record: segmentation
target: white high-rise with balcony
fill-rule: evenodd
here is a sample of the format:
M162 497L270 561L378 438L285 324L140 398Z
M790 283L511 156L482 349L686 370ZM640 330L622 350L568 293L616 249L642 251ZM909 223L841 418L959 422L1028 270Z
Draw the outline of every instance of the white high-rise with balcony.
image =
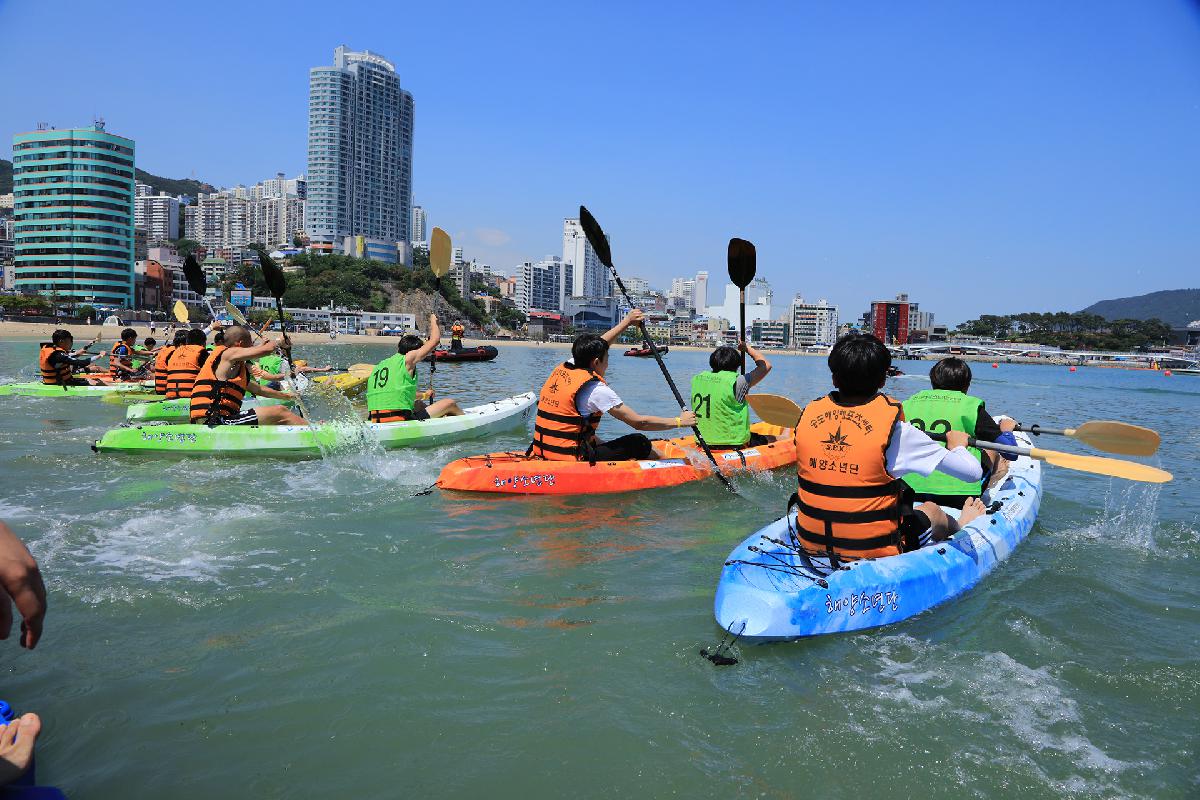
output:
M402 89L393 64L377 54L337 47L333 65L310 69L307 195L304 225L312 243L328 247L340 245L346 237L361 237L394 244L411 240L414 103L412 94Z
M792 302L790 317L792 346L796 348L815 345L832 345L837 338L838 318L838 307L829 305L824 298L816 303L807 303L798 293Z
M426 214L422 206L413 206L412 213L412 225L410 231L410 235L412 243L427 243L426 224L427 226Z
M705 315L708 302L708 271L697 271L694 281L694 298L693 307L698 315Z
M602 263L589 243L578 219L567 218L563 223L563 262L569 263L573 266L570 296L601 298L611 295L608 268Z

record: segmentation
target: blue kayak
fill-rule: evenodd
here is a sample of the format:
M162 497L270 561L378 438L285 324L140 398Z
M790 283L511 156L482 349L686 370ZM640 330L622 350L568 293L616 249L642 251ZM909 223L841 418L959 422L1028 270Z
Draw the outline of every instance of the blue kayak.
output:
M1041 462L1023 455L1011 463L1005 481L982 498L990 511L947 540L896 556L852 562L835 571L824 558L808 557L792 544L787 518L775 521L746 539L732 552L719 578L714 606L719 626L749 642L779 641L824 634L859 630L902 621L966 592L1005 559L1028 534L1036 519L1042 491ZM1025 434L1015 434L1022 447L1032 446Z

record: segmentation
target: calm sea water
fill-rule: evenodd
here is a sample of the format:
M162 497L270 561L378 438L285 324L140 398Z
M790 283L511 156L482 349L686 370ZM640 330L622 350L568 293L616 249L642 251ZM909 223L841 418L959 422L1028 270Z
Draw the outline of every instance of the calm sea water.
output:
M415 495L455 456L525 445L524 432L437 449L384 454L350 453L304 462L98 456L88 443L123 418L123 407L94 402L0 397L0 515L27 541L42 565L51 595L46 635L34 653L0 645L0 696L47 721L38 756L39 779L79 798L173 797L861 797L1195 797L1200 791L1200 666L1199 379L1110 370L977 365L975 389L992 410L1050 427L1110 417L1155 427L1165 439L1154 462L1175 472L1175 483L1151 488L1047 467L1042 515L1029 540L980 586L958 601L891 628L789 644L739 648L740 665L717 669L696 654L718 638L711 601L722 562L735 543L781 513L794 479L786 472L740 480L741 500L712 483L647 493L561 499ZM492 364L440 366L438 388L469 403L537 388L563 350L512 348ZM609 379L639 412L676 413L654 362L614 357ZM823 359L780 357L764 390L807 400L828 388ZM0 380L33 377L34 345L0 342ZM308 347L307 356L343 363L376 360L393 351L382 346ZM673 352L667 360L680 384L705 365L704 354ZM890 382L891 393L904 397L927 384L908 376ZM1042 441L1043 446L1085 452L1071 441ZM601 432L624 433L609 419Z

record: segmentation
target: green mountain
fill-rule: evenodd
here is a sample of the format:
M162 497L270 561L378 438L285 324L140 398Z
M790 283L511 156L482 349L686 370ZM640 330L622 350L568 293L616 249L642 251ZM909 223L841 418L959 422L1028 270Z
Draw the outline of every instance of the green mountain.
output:
M1138 296L1099 301L1082 310L1082 313L1097 314L1109 320L1128 319L1146 320L1157 318L1174 327L1180 327L1200 318L1200 289L1179 289L1160 291Z
M166 178L149 173L139 169L135 169L136 179L140 182L150 185L156 191L161 191L173 195L185 195L194 198L200 192L214 192L216 188L204 182L192 179L174 179ZM6 194L12 192L12 176L13 166L11 161L0 159L0 194Z

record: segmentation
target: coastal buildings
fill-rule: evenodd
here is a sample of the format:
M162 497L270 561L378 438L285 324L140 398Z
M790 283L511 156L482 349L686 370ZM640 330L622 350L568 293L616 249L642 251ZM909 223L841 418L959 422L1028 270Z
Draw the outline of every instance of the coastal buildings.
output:
M774 314L772 310L773 292L768 282L760 277L754 279L746 288L746 323L748 327L757 321L774 319ZM720 317L730 320L734 328L738 326L739 314L739 301L740 293L738 287L730 283L725 285L724 302L719 306L711 306L706 309L708 317Z
M135 183L134 217L136 228L145 231L150 241L172 241L180 238L179 224L180 202L178 197L174 197L162 192L155 194L150 186L140 183Z
M878 300L871 303L870 311L865 315L865 329L874 335L886 344L902 346L908 343L910 326L910 306L916 306L908 301L908 294L898 294L894 300Z
M568 218L563 220L563 252L562 261L572 265L572 285L568 296L597 298L608 297L611 293L607 266L601 263L586 237L578 219Z
M335 49L333 65L310 69L307 196L304 226L313 248L330 252L358 236L380 253L390 243L393 261L397 260L397 244L411 242L414 101L412 94L402 89L393 64L378 54L339 47Z
M92 127L72 129L45 129L13 136L15 230L14 251L14 288L54 295L72 301L132 308L134 297L134 141L106 132L102 121L97 121Z
M698 271L694 280L694 302L693 307L696 313L700 315L705 315L708 301L708 271Z
M269 247L290 247L296 237L303 232L306 184L303 178L285 179L281 172L275 177L248 188L242 185L212 193L201 193L194 203L185 208L184 237L200 242L205 248L245 248L254 242ZM394 261L394 243L389 250Z
M836 341L838 334L838 307L829 305L824 298L815 303L807 303L802 296L798 293L792 302L789 316L791 331L790 346L797 348L816 345L831 345Z
M427 223L426 214L422 206L413 206L412 213L412 223L410 231L410 241L415 245L419 244L423 246L427 245Z
M667 294L667 298L676 298L684 301L684 308L695 309L695 301L696 289L694 280L676 277L672 279L671 287Z
M526 261L517 268L515 294L515 306L527 315L533 310L550 311L564 311L567 299L572 296L570 288L573 280L574 265L555 256L548 256L537 262Z

